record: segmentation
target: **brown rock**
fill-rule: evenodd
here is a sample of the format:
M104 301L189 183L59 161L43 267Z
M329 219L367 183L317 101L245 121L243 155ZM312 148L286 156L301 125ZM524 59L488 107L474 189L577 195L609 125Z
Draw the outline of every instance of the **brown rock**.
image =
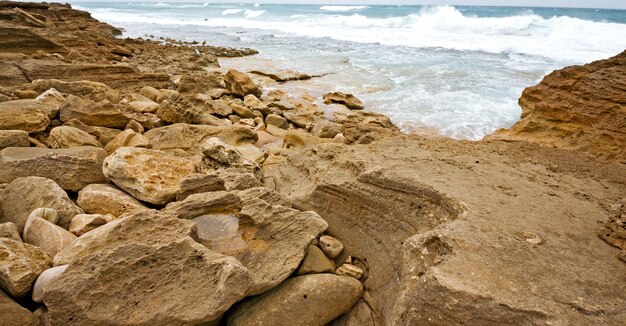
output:
M126 129L118 135L105 146L105 150L110 154L114 152L118 149L122 147L136 147L149 148L150 144L148 140L143 135L136 132L130 129Z
M344 248L342 243L336 239L330 236L322 236L319 240L319 245L322 250L329 258L334 259L340 255Z
M29 215L34 210L42 207L51 208L57 211L59 216L58 221L54 222L63 227L67 228L72 218L83 211L71 201L64 190L59 187L53 180L40 177L24 177L15 179L2 192L2 197L3 201L1 218L3 222L13 222L17 226L19 234L22 234Z
M202 149L202 144L208 139L212 137L218 137L228 144L237 145L248 143L255 143L258 139L256 133L248 128L240 126L228 126L224 127L191 125L187 124L175 124L147 131L144 135L149 141L153 149L165 150L174 149L182 149L191 153L201 153Z
M348 276L352 277L356 279L360 279L363 275L363 270L360 268L354 265L346 263L343 264L343 265L338 268L335 272L335 274L340 275Z
M360 110L364 109L364 104L357 98L351 94L347 94L340 92L334 92L332 93L328 93L323 96L325 105L326 104L336 103L344 105L349 109L354 110Z
M262 89L252 81L252 79L246 74L232 69L227 72L228 73L224 76L224 80L226 87L230 93L238 96L242 98L249 94L259 97L262 95Z
M268 125L272 125L282 129L287 129L288 127L288 121L284 118L275 114L268 114L264 122Z
M48 268L52 266L52 260L46 253L37 247L10 239L6 238L0 238L0 257L2 257L2 261L0 261L0 287L14 298L19 298L25 296L31 289L38 275Z
M229 106L235 114L242 118L254 118L255 116L252 110L244 106L238 104L234 102L230 102L232 103L229 103Z
M204 93L212 91L216 89L222 89L226 88L222 74L217 71L212 71L212 72L188 74L183 74L180 79L177 91L184 95L192 95L198 93Z
M9 147L29 147L30 143L28 137L28 132L21 130L0 130L0 150Z
M156 102L158 97L161 95L161 92L153 87L149 86L143 86L145 87L141 88L140 93L151 100Z
M0 102L0 130L21 130L31 133L29 132L43 131L50 123L50 119L47 111L39 104L33 101L27 100L29 104L23 104L26 102L20 101L12 101Z
M115 216L111 215L91 214L77 214L72 220L69 227L69 231L76 236L80 236L94 229L114 220Z
M138 122L134 120L132 120L126 125L125 130L127 130L129 129L134 131L139 134L143 134L145 132L145 128Z
M222 102L223 101L212 100L208 100L204 102L208 113L223 117L227 117L227 116L232 114L233 112L232 108L228 105Z
M206 156L205 163L214 168L235 168L247 170L254 174L257 178L261 179L262 172L259 166L254 162L243 156L235 147L228 144L215 137L213 137L205 141L202 146L202 153Z
M180 201L185 199L190 195L198 193L220 191L243 190L261 186L260 182L253 174L237 169L221 169L219 170L211 171L205 174L191 174L182 179L180 183L180 191L177 195L177 200Z
M52 129L49 136L48 141L48 145L52 148L58 149L63 148L69 148L74 147L87 146L102 147L95 137L86 132L74 127L66 126L60 126Z
M47 286L53 283L65 270L69 265L60 265L48 269L41 273L37 278L33 286L32 297L33 301L40 303L44 300L43 299Z
M27 309L23 307L11 299L4 291L0 290L0 320L2 320L3 324L8 325L33 326L37 326L41 325L37 317Z
M76 147L64 149L24 148L13 147L0 150L0 182L7 183L20 177L31 176L47 177L55 181L61 188L72 191L78 191L88 184L95 183L104 183L108 181L102 173L102 163L107 154L104 149L93 147Z
M112 215L116 217L129 213L132 214L148 210L147 207L134 198L113 185L107 184L92 184L83 188L78 194L77 204L87 213L92 214Z
M174 95L163 101L161 103L156 113L158 117L164 121L171 123L182 123L199 124L219 126L225 124L225 122L218 118L210 114L210 112L204 110L205 106L199 107L195 106L186 98L180 95Z
M54 79L40 79L32 81L27 87L39 93L42 93L52 88L62 93L89 99L95 101L99 101L106 100L117 103L120 99L119 96L119 92L102 83L87 80L73 81L65 81Z
M268 72L256 70L249 72L251 73L259 75L268 77L278 82L282 82L298 80L307 80L312 78L312 76L304 73L299 72L292 70L287 69L285 70L281 70L274 72Z
M107 100L96 102L88 100L85 100L75 96L69 96L66 100L60 107L60 118L64 123L72 119L76 119L88 125L95 126L123 129L130 120L129 118L125 116L119 105L113 104Z
M317 246L313 245L309 245L307 252L301 264L296 273L299 276L308 274L329 273L335 273L335 266L334 262L327 257Z
M34 210L29 216L25 224L23 234L24 242L39 247L52 258L66 246L76 239L75 235L60 227L44 219L40 215L42 214L41 210Z
M4 223L0 223L0 238L7 238L12 239L16 241L22 242L22 240L17 227L14 222L6 222Z
M121 130L112 128L92 126L84 124L84 123L76 119L72 119L64 123L65 126L75 127L76 128L86 132L96 137L101 145L104 146L108 143L119 134Z
M336 123L325 120L319 120L315 125L311 131L312 134L321 138L334 138L338 134L342 132L342 128L341 124Z

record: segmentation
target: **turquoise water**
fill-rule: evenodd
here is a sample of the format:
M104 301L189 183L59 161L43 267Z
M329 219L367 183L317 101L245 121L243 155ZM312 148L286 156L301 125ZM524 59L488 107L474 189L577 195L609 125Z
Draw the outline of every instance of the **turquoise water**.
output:
M334 74L307 82L290 84L291 91L311 93L316 96L335 89L354 93L366 103L368 109L389 115L395 123L408 131L427 127L452 138L479 139L498 128L508 127L518 120L521 110L516 102L524 87L535 84L549 71L573 64L580 64L614 55L626 49L626 10L500 7L436 6L342 6L190 3L75 3L75 7L89 11L96 18L123 28L128 37L165 36L188 40L206 41L214 45L256 48L260 54L250 58L220 61L226 67L278 69L287 68L315 74L330 72Z

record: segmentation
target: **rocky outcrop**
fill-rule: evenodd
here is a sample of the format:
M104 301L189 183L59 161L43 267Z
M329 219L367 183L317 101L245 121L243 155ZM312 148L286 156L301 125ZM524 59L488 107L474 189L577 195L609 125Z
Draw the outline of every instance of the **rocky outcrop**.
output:
M546 76L540 84L525 89L519 100L522 111L521 119L510 129L498 130L494 136L487 138L511 141L528 141L551 147L561 148L588 153L603 158L626 162L626 81L626 51L612 58L598 61L582 66L573 66L557 70Z

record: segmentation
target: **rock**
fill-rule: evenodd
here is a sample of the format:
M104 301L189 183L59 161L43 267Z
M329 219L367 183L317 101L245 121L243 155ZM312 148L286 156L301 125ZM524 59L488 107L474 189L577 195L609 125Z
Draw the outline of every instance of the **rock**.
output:
M27 103L34 103L30 105L24 105L22 101L8 101L4 102L0 102L0 130L22 130L28 132L28 133L45 130L50 123L50 119L48 114L42 107L42 105L32 101Z
M207 163L216 169L219 168L238 168L247 170L253 173L258 178L262 177L262 172L259 166L255 162L251 161L242 155L235 147L225 143L218 138L214 137L204 142L202 146L202 151L206 158Z
M208 192L191 195L182 201L171 203L164 209L164 213L172 213L179 218L192 220L197 223L199 242L218 252L235 257L250 270L254 285L250 290L250 294L262 293L276 286L294 272L299 265L311 240L326 228L327 224L313 212L302 212L280 205L284 204L274 198L271 192L263 188L253 188L244 191L222 192Z
M132 130L139 134L143 134L145 132L145 128L138 122L135 120L131 120L126 126L124 129L127 130Z
M131 110L140 113L155 113L157 112L160 105L152 100L147 100L147 99L143 101L133 101L125 103L129 108Z
M250 281L247 270L236 259L218 254L195 242L189 236L157 247L136 242L91 254L75 261L65 271L46 287L43 300L49 311L51 324L62 324L73 323L83 325L101 325L105 324L118 325L131 323L135 325L193 325L217 323L224 312L234 303L246 296ZM86 302L100 302L87 310L83 308Z
M262 186L260 182L253 174L237 169L221 169L219 170L211 171L205 174L191 174L182 179L180 183L180 191L177 195L177 200L180 201L193 194L205 192L241 190Z
M298 111L290 111L288 112L283 112L283 115L288 121L301 128L309 128L309 126L313 124L318 120L320 116L318 114L297 112Z
M222 102L223 101L212 100L208 100L204 102L208 113L216 115L223 117L227 117L227 116L232 114L233 112L232 108L228 105Z
M331 122L327 120L323 119L315 123L315 125L311 131L312 134L318 137L323 138L334 138L338 134L342 132L342 125L337 123Z
M343 275L352 277L356 279L360 279L363 275L363 270L360 268L354 265L346 263L343 264L343 265L338 268L335 272L335 274L339 275Z
M0 130L0 150L9 147L29 147L30 143L28 137L28 132L21 130Z
M269 107L278 109L282 111L286 111L295 110L296 108L293 104L285 100L277 100L279 101L274 101L269 103L268 105Z
M180 79L177 91L181 94L186 95L192 95L198 93L205 93L210 92L216 89L224 89L225 87L224 79L221 73L217 71L212 71L212 72L188 74L183 74Z
M112 128L92 126L87 125L80 121L75 119L72 119L64 123L65 126L75 127L76 128L86 132L96 137L101 145L104 146L108 143L119 134L121 130Z
M64 149L24 148L13 147L0 150L0 182L7 183L21 177L32 176L46 177L55 181L61 188L71 191L78 191L88 184L95 183L106 183L107 180L102 173L102 163L107 154L104 149L93 147L76 147Z
M76 236L56 224L52 223L41 217L42 213L44 214L41 209L37 209L30 214L24 226L23 237L24 242L39 247L52 258L65 247L75 240Z
M122 147L135 147L148 148L151 146L147 138L131 129L126 129L118 135L105 146L105 150L110 154L114 152L118 149Z
M6 238L0 238L0 256L2 259L0 262L0 287L14 298L20 298L26 295L30 291L37 276L47 269L52 266L52 260L44 251L35 246L13 240Z
M268 77L278 82L282 82L298 80L307 80L312 78L312 76L304 73L298 72L293 70L285 69L286 70L281 70L274 72L267 72L256 70L249 72L251 73L259 75Z
M309 245L305 257L297 271L296 275L316 274L321 273L335 273L335 266L334 262L327 257L317 246L313 245Z
M363 285L353 278L328 274L313 274L290 278L277 287L259 296L248 299L237 306L227 320L227 325L309 325L314 326L325 325L341 315L349 311L359 300L363 291Z
M344 248L342 243L336 239L330 236L322 236L319 240L319 245L322 250L329 258L334 259L340 255Z
M33 286L32 297L32 301L40 303L44 300L43 299L47 286L51 284L66 270L69 265L60 265L48 269L41 273L37 278Z
M133 53L129 50L123 47L119 46L116 46L111 49L111 53L121 56L128 57L132 57L133 55Z
M280 128L273 125L267 125L265 131L271 135L282 139L286 134L287 136L287 130L283 129Z
M255 95L249 94L244 97L244 104L251 109L254 110L264 111L268 109L268 106L256 97Z
M180 95L173 95L162 101L156 113L158 117L164 121L171 123L180 123L199 124L219 126L226 124L220 119L213 116L208 112L204 110L204 106L201 108L195 106L186 98Z
M107 184L92 184L83 188L78 194L77 204L88 214L112 215L118 217L124 214L132 214L149 210L146 206L134 198L113 185Z
M185 158L177 157L162 151L138 148L122 147L104 160L103 169L104 175L119 187L138 199L157 205L163 205L175 199L176 195L179 191L179 184L181 179L188 175L196 172L196 168L193 162Z
M191 153L202 153L202 144L208 139L212 137L218 137L228 144L237 145L248 143L254 144L258 139L256 133L248 128L240 126L228 126L224 127L210 126L204 126L185 124L175 124L147 131L144 135L149 141L153 149L163 150L176 149L181 149Z
M71 220L74 216L83 212L80 208L73 203L64 190L59 187L53 180L40 177L25 177L18 178L11 182L2 192L3 205L2 206L2 222L14 222L18 229L18 233L22 234L29 215L34 210L42 207L51 208L57 211L59 217L56 223L62 227L67 228Z
M345 105L348 109L353 110L360 110L364 109L364 104L357 98L351 94L347 94L340 92L334 92L332 93L328 93L323 96L324 102L326 104L330 104L335 103Z
M57 106L61 104L65 101L65 98L62 93L55 89L55 88L51 88L40 94L36 92L34 93L38 94L35 98L36 101L40 103L44 103L53 105L57 105Z
M140 93L149 99L156 102L158 98L161 94L161 92L153 87L149 86L143 86L145 87L141 88Z
M235 114L242 118L254 118L255 116L252 110L246 107L233 102L229 103L229 106Z
M224 80L226 87L230 93L238 96L242 98L249 94L259 97L262 95L262 89L257 85L252 80L247 74L232 69L228 71L224 77Z
M111 102L117 102L120 100L119 96L119 92L104 84L92 81L85 80L77 81L65 81L54 79L40 79L34 81L28 85L28 88L34 90L39 93L42 93L50 89L58 90L61 93L68 94L96 101L107 100Z
M13 94L14 96L20 99L35 99L38 95L38 93L34 91L30 90L17 90L13 92Z
M378 315L373 311L365 300L361 299L349 312L341 316L328 325L331 326L379 326L384 324ZM364 297L368 293L364 293Z
M268 125L272 125L282 129L287 129L288 127L288 121L284 118L275 114L268 114L264 122Z
M14 222L6 222L4 223L0 223L0 238L8 238L17 241L22 242L22 239L18 231L18 229Z
M0 319L5 325L36 326L42 325L41 324L37 317L27 309L23 307L11 299L4 291L0 290Z
M79 236L105 224L115 219L115 216L111 215L91 214L77 214L72 220L69 227L69 231L74 235Z
M52 148L56 149L86 146L102 147L95 137L86 132L74 127L66 126L60 126L52 129L49 136L48 141L48 145Z
M74 119L78 120L88 125L121 129L131 120L125 116L119 105L113 104L107 100L96 102L88 100L85 100L75 96L69 96L66 100L60 107L60 119L64 122Z
M621 202L611 205L609 213L609 218L600 231L599 236L607 242L612 245L623 250L626 250L626 197Z

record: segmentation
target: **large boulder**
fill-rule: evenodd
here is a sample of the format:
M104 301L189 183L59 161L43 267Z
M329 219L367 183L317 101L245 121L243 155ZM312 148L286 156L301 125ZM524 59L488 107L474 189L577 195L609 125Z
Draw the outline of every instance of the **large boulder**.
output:
M199 242L218 252L236 257L242 264L250 269L254 283L251 293L257 294L271 289L287 278L300 264L311 241L327 228L326 222L313 212L303 212L280 205L272 199L271 192L264 189L254 188L243 191L203 193L191 195L182 201L169 204L163 211L173 213L181 219L191 219L197 223Z
M95 137L84 131L74 127L66 126L60 126L52 129L48 138L48 145L52 148L58 149L61 148L69 148L74 147L87 146L102 147L102 146Z
M31 289L38 275L47 269L52 266L52 259L42 250L35 246L6 238L0 238L0 257L3 257L0 261L0 287L14 298L19 298L25 296Z
M191 194L207 192L220 191L243 190L262 186L261 182L253 174L241 169L220 169L201 174L199 173L189 175L182 179L180 185L180 191L177 195L177 200L183 200Z
M237 70L231 69L226 74L224 77L224 81L227 89L230 93L238 96L243 98L247 95L251 94L260 97L262 94L262 89L246 74Z
M237 306L227 320L227 325L286 325L321 326L327 324L336 318L349 311L359 300L363 291L363 285L356 279L349 277L330 274L314 274L291 278L275 288L259 296L246 300Z
M133 197L113 185L107 184L92 184L83 188L78 194L77 204L87 213L92 214L109 214L118 217L127 213L131 214L149 210L146 206Z
M211 72L188 74L183 74L180 78L177 91L184 95L193 95L197 93L205 93L217 90L223 90L225 87L224 79L219 71L211 71Z
M57 211L59 217L57 223L62 227L67 228L71 220L74 216L83 212L79 207L75 205L64 190L51 179L39 177L24 177L13 180L1 193L3 203L0 216L2 222L12 222L16 224L19 234L22 234L28 218L32 211L38 208L51 208Z
M60 107L60 117L61 121L66 122L73 119L77 119L87 125L123 129L130 120L121 110L121 107L106 100L96 102L79 98L80 97L70 96L66 100Z
M175 199L179 189L180 180L186 176L196 172L196 167L193 161L185 158L174 156L163 151L139 148L122 147L104 160L103 169L105 176L121 188L136 198L157 205L163 205Z
M17 178L29 176L38 176L52 179L65 190L78 191L88 184L95 183L106 183L107 180L102 173L102 163L107 154L105 149L87 146L85 147L76 147L65 149L23 148L12 147L0 150L0 183L8 183Z
M50 120L46 105L31 101L26 102L27 104L23 101L9 101L5 102L0 102L0 130L21 130L31 133L29 132L43 131L50 124Z

